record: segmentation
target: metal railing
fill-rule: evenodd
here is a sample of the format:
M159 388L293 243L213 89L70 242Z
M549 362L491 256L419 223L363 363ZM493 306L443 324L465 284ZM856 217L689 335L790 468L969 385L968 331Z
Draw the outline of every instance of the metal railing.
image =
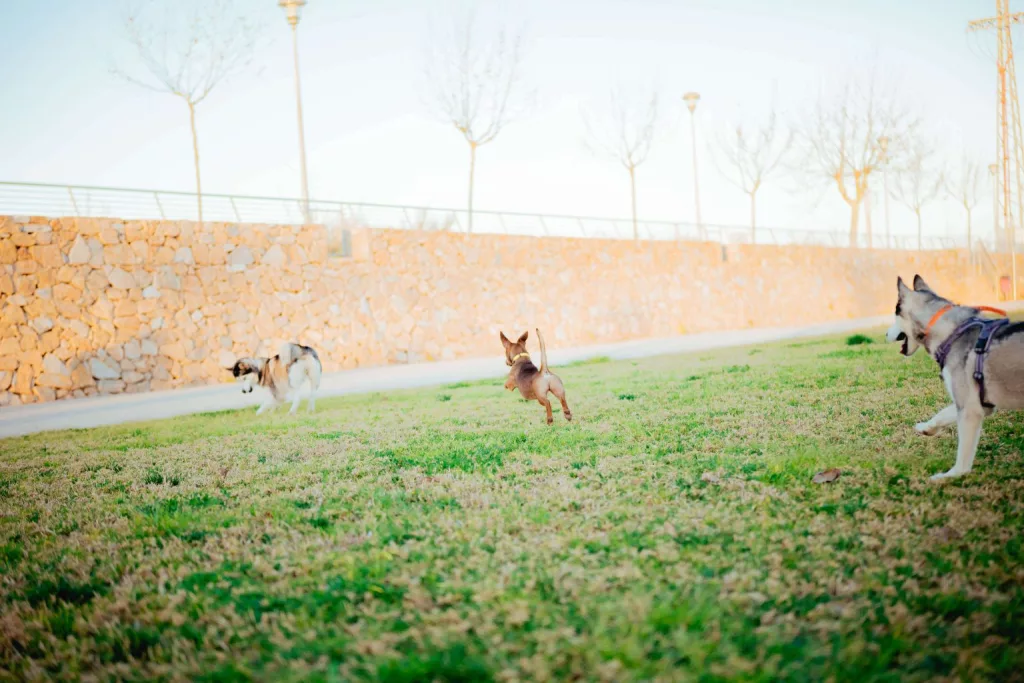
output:
M310 222L325 225L331 229L362 227L425 230L466 231L468 212L460 209L319 200L309 200L307 209L299 198L212 194L203 194L204 220L239 223L302 224ZM54 217L99 217L129 219L197 219L196 194L187 192L0 181L0 215L28 215ZM747 226L707 224L698 227L694 223L642 220L636 226L640 240L677 241L707 241L730 244L851 246L846 233L760 226L753 235ZM613 239L633 239L634 227L631 219L513 212L473 211L473 232L490 234ZM949 237L926 237L919 243L915 235L858 236L857 248L919 250L966 248L966 241Z

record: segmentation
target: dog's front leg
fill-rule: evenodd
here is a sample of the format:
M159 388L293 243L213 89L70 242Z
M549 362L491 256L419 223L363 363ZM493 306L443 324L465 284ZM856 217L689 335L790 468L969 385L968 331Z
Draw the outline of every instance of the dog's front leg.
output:
M959 411L957 418L958 442L958 449L956 462L952 469L932 476L930 480L935 481L965 475L971 471L982 429L984 414L979 409L967 407Z
M918 423L915 427L915 431L924 436L934 436L942 429L957 423L957 410L955 404L952 404L941 410L928 421Z
M274 407L276 405L276 401L271 398L263 402L258 409L256 414L259 415Z

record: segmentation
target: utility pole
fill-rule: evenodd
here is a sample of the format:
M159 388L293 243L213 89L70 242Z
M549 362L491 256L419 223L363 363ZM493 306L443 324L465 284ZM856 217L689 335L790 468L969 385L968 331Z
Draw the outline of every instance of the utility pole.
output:
M968 31L996 30L997 40L998 105L997 147L1002 199L1002 218L1011 260L1012 297L1017 300L1016 233L1015 221L1024 216L1024 152L1021 128L1021 121L1014 61L1011 28L1015 24L1024 24L1024 13L1009 13L1009 0L996 0L996 16L968 22ZM1011 217L1012 197L1011 165L1017 188L1017 217Z

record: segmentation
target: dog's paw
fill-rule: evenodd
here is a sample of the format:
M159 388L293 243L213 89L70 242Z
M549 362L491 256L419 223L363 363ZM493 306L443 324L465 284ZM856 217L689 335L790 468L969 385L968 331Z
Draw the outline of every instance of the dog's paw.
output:
M945 472L936 474L930 477L931 481L935 482L962 476L969 472L962 471L955 468L955 467Z
M935 436L940 431L940 427L933 426L926 422L920 422L915 425L914 430L920 435L928 437Z

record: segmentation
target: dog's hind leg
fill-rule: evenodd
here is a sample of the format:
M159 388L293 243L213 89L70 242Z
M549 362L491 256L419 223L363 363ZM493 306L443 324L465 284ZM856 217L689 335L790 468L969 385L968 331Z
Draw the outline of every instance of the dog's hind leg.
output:
M572 421L572 413L567 403L565 389L558 377L553 375L549 379L549 390L561 403L563 415L567 421Z
M549 425L553 424L553 416L551 404L549 400L544 396L538 396L537 399L540 404L545 408L546 414L546 423Z
M961 476L969 473L972 469L981 433L984 416L983 412L976 408L967 407L959 412L957 421L958 439L958 448L956 462L952 469L946 472L937 474L931 477L932 481Z
M942 429L951 426L957 422L957 410L955 404L951 404L939 412L927 421L918 423L915 427L915 431L924 436L934 436Z
M322 374L321 369L317 363L311 370L309 378L310 387L310 391L307 404L307 411L310 413L315 412L316 394L319 388Z

